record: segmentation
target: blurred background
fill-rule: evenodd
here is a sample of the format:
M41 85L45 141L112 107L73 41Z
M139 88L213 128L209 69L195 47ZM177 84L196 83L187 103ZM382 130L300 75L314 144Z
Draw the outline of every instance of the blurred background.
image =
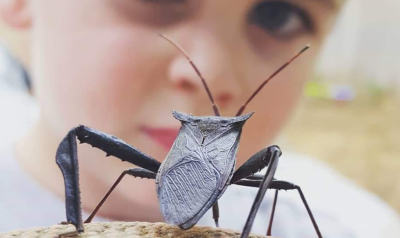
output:
M304 90L303 100L294 118L287 126L282 141L295 151L311 155L325 161L346 176L365 188L377 194L400 212L400 73L400 32L399 23L400 1L392 0L350 0L345 7L337 25L326 43L326 47L320 58L317 71Z
M325 161L344 175L370 191L375 193L400 212L400 126L400 45L400 30L398 25L400 21L400 0L349 0L321 55L314 77L310 79L304 90L304 97L298 109L279 140L288 148L294 151L310 155ZM25 84L12 78L24 78L19 69L11 68L18 66L7 64L8 60L0 58L0 76L7 74L7 80L0 80L0 144L9 143L22 135L35 119L38 112L33 99L27 95ZM0 42L6 33L10 40L6 44L13 44L12 35L15 33L0 23ZM16 49L25 54L24 49Z

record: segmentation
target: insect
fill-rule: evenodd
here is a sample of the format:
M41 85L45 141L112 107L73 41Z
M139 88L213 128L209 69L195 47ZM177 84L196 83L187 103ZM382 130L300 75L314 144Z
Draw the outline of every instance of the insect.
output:
M276 189L267 235L271 235L272 225L278 193L280 189L298 191L309 215L318 237L323 238L311 211L299 186L289 182L273 179L281 152L279 146L271 146L263 149L256 153L235 171L236 156L243 125L250 118L252 114L241 115L249 103L270 80L300 55L309 48L308 45L266 79L239 110L235 117L222 117L205 80L196 66L183 49L167 37L160 35L178 49L187 59L202 81L213 108L215 116L195 116L180 112L173 111L173 116L181 122L181 128L165 160L161 163L128 144L118 138L82 125L71 130L61 142L56 153L56 161L62 172L65 184L67 222L76 226L76 231L61 234L60 237L73 236L85 231L82 223L89 223L106 200L125 175L129 175L141 178L155 179L156 187L161 211L167 223L178 226L182 229L188 229L195 225L204 214L212 207L213 217L217 227L219 218L218 200L223 194L228 186L234 184L259 188L240 238L248 237L255 217L267 189ZM82 143L87 143L115 157L139 167L123 171L119 177L89 217L83 222L82 217L76 137ZM253 175L266 167L265 176Z

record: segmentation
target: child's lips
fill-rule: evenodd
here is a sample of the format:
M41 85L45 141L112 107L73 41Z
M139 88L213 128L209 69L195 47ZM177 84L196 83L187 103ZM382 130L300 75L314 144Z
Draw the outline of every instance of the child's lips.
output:
M178 128L157 128L145 127L145 126L140 129L144 132L144 133L156 142L161 145L164 149L169 150L172 146L178 134L179 130Z

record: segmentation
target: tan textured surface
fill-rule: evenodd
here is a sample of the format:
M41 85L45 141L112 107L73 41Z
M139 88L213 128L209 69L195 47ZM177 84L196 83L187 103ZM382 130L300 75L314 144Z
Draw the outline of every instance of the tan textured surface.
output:
M112 222L108 223L97 223L85 224L85 232L78 237L88 237L95 238L108 237L123 238L158 237L196 238L203 238L216 237L220 238L231 237L239 237L240 233L232 230L206 227L196 226L186 231L183 231L177 227L167 225L163 223L130 222L129 222ZM51 238L58 237L59 234L75 230L72 225L56 225L51 227L41 228L35 228L23 230L17 230L6 233L0 233L0 238L12 238L16 237L27 238L37 238L41 237L46 238ZM249 236L253 238L265 238L268 236Z
M304 153L326 162L334 168L363 187L378 195L400 212L400 127L400 96L385 95L378 99L360 98L354 102L341 104L336 102L313 99L307 99L303 101L296 115L288 125L284 133L287 145L280 147L285 151L288 147L293 151Z

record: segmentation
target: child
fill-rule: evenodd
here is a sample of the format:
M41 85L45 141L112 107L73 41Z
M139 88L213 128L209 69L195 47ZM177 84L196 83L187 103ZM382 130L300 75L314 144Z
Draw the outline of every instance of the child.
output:
M342 4L339 0L308 1L212 0L81 0L0 0L0 8L3 19L12 27L29 30L30 70L32 82L32 92L40 107L40 116L34 127L16 146L15 152L9 151L3 166L13 172L0 174L0 181L12 181L12 191L2 192L0 200L1 230L56 224L65 219L64 192L63 178L55 162L55 154L59 143L71 128L83 124L118 137L160 161L166 156L181 124L172 117L171 111L175 110L198 115L212 115L210 104L200 80L183 55L163 39L156 35L160 32L168 36L184 48L203 74L223 115L231 117L266 77L307 44L311 44L313 48L268 84L247 108L246 112L255 112L244 128L237 157L237 167L244 163L251 155L271 144L296 105L303 85L312 70L316 56ZM375 198L362 191L317 162L299 157L294 159L283 156L276 177L293 182L301 186L325 237L388 237L389 221L398 225L397 215ZM162 221L153 180L125 178L98 213L99 219L118 220ZM132 166L113 158L105 158L104 152L83 144L79 147L80 179L83 210L90 213L123 170ZM312 237L316 234L297 194L291 192L279 199L273 235L283 237ZM241 230L257 190L231 186L220 201L221 213L221 226ZM261 206L258 219L253 228L254 232L264 233L267 227L271 199L268 191L265 205ZM211 215L206 214L200 224L211 224Z

